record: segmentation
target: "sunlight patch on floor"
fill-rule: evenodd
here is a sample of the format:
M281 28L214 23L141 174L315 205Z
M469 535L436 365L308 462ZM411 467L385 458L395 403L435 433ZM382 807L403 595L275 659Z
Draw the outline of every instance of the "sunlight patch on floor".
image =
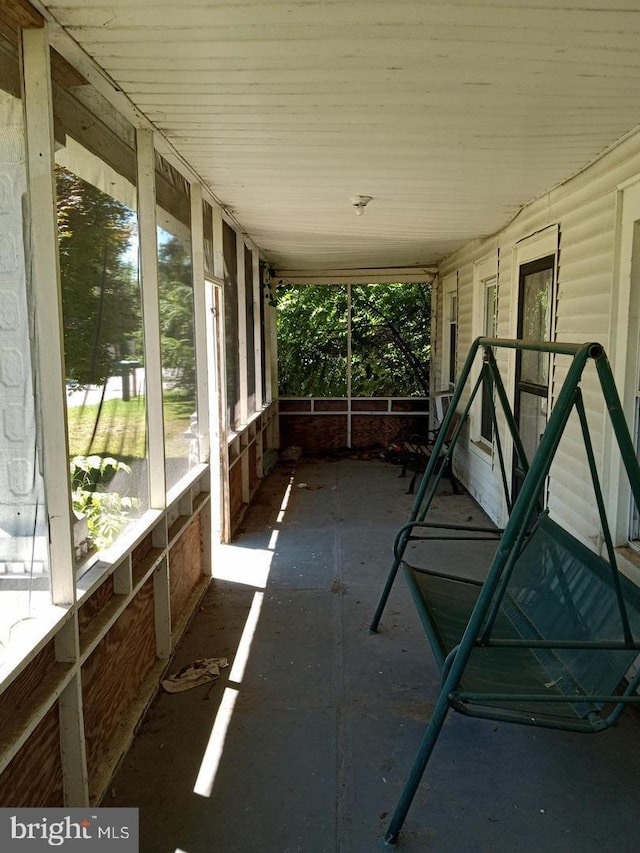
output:
M211 733L193 790L195 794L207 798L211 795L222 756L227 733L239 693L238 689L231 687L226 687L222 699Z

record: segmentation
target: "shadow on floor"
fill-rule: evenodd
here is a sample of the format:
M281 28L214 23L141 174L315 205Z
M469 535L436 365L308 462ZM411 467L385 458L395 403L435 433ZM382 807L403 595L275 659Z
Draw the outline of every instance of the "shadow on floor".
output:
M397 580L377 635L369 635L368 626L389 567L394 534L407 517L412 501L396 469L377 460L303 460L294 466L279 465L262 486L237 542L216 554L215 578L175 657L171 672L198 658L226 656L231 663L218 682L175 695L159 693L102 805L140 807L141 853L368 853L375 850L400 793L437 694L439 676L402 577ZM594 738L449 716L401 835L399 849L412 853L624 853L635 850L639 804L640 724L632 710L617 728ZM482 515L468 495L443 494L435 501L442 517L479 520ZM466 570L488 560L487 554L465 552L456 559Z

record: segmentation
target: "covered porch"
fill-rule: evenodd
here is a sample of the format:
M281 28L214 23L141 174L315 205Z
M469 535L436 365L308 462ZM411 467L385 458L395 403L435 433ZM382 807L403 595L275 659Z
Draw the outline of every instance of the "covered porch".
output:
M439 675L403 577L396 581L377 636L367 630L390 563L393 539L413 503L395 466L354 456L305 456L297 463L280 461L263 484L235 542L220 549L212 583L176 653L171 672L207 656L229 658L219 680L178 694L159 692L102 805L138 806L145 853L202 853L213 850L325 853L374 851L399 796L438 693ZM401 850L440 853L517 851L523 853L579 850L592 853L635 850L636 819L640 798L634 770L640 756L640 728L636 710L629 709L617 728L593 738L450 715L400 836ZM482 573L496 546L488 542L470 546L433 544L450 571ZM467 493L455 495L444 480L433 513L450 522L486 522L486 517Z

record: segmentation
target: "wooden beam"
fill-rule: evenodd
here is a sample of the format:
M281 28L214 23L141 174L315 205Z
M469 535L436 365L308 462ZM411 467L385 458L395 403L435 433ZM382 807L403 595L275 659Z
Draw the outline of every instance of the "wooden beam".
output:
M68 605L75 601L75 570L68 460L66 394L64 367L63 326L54 179L54 147L48 37L46 30L31 28L22 31L28 179L31 205L31 265L36 324L39 390L42 424L44 481L49 527L52 592L53 604Z
M0 20L3 24L11 27L15 30L19 28L42 28L45 24L45 18L26 0L3 0L2 8L0 6Z
M404 267L382 268L298 270L277 269L272 272L272 281L276 284L316 285L365 284L388 283L414 283L431 282L437 274L437 266L425 266L423 267Z
M166 505L166 486L162 380L157 258L155 174L155 156L152 132L138 128L137 135L137 171L140 268L142 283L142 300L144 331L145 373L147 412L149 480L150 492L150 508L163 510Z

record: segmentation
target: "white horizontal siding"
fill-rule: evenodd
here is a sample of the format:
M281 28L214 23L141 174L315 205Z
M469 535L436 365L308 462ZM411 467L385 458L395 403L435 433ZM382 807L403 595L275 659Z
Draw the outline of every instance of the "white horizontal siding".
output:
M489 240L470 243L441 263L441 275L466 271L496 245L500 251L498 309L498 335L510 337L515 324L514 247L517 242L552 224L559 225L558 284L555 323L555 339L577 342L597 340L607 348L610 336L615 256L617 186L640 173L640 139L636 136L626 140L575 178L524 208L508 226ZM600 544L600 526L578 419L572 415L553 464L550 480L549 505L555 517L584 542ZM605 442L605 410L595 369L589 365L582 383L583 394L596 460L601 470L606 461L603 457ZM496 506L496 471L488 479L467 447L458 461L461 478L487 509L493 512ZM553 398L557 395L568 368L569 358L557 356L553 370ZM472 309L461 302L473 298L466 287L460 294L460 316L467 319ZM499 355L501 367L506 367L510 356ZM468 335L460 335L460 344L468 343Z

